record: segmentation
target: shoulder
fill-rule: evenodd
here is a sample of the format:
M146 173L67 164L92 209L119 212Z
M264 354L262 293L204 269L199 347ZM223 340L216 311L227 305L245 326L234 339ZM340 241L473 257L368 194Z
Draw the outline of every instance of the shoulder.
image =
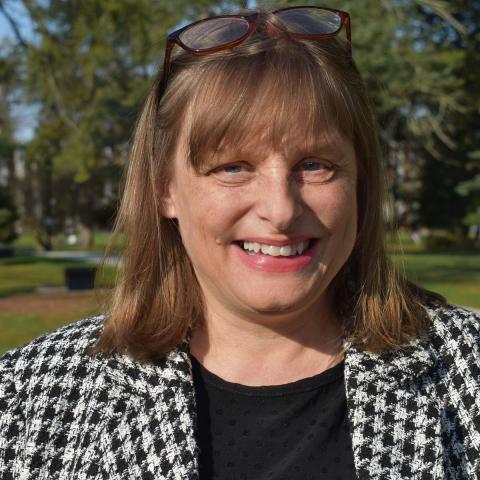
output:
M473 311L453 305L444 305L432 302L424 304L429 320L429 329L425 334L417 337L400 349L389 349L379 353L371 352L355 346L349 348L345 363L349 374L356 382L360 378L373 382L379 379L386 385L390 385L393 379L410 382L412 378L429 378L422 375L433 376L437 379L441 378L445 381L455 376L456 381L480 384L480 376L475 376L475 371L480 371L480 316Z
M87 350L94 344L102 328L104 315L86 318L45 334L25 345L7 352L0 358L0 388L19 389L31 382L38 382L41 377L45 385L45 377L62 377L74 370L78 375L93 362Z
M443 351L454 350L460 348L466 354L473 352L466 351L465 347L469 346L475 349L477 354L480 346L480 314L465 308L453 305L447 305L443 306L427 306L427 311L431 321L431 334L439 349Z
M430 340L438 356L442 381L448 388L452 396L458 400L467 398L472 405L480 401L471 398L468 392L477 391L480 387L480 316L473 311L453 305L449 305L429 309L429 314L432 321L430 335ZM480 415L480 402L476 407Z
M41 463L37 448L40 449L38 442L44 442L43 448L48 446L47 438L58 438L57 452L66 445L66 431L78 415L87 405L85 393L92 390L99 370L97 358L89 354L89 347L94 345L103 324L103 315L82 320L46 334L23 346L7 352L0 359L0 478L4 472L10 478L24 477L18 471L24 459L30 458L36 470ZM53 431L50 425L55 418L56 425ZM46 478L39 474L36 478Z

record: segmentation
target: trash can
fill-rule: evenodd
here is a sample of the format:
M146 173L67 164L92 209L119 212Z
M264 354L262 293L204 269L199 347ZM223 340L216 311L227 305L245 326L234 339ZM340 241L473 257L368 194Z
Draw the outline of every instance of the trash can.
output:
M14 254L14 248L10 246L6 246L0 245L0 258L12 257Z
M96 270L96 267L71 267L65 269L65 279L66 285L69 290L76 290L93 289Z

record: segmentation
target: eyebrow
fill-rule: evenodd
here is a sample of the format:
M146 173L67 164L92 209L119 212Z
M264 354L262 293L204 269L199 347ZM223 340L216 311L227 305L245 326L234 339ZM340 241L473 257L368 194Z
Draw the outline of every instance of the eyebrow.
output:
M347 154L339 145L343 137L340 132L334 130L332 131L325 131L320 134L315 136L311 135L305 136L304 141L283 141L283 152L287 158L315 155L328 155L330 160L343 164L347 163ZM266 152L271 152L271 143L267 140L256 142L252 139L248 144L243 144L235 141L229 142L227 138L223 140L227 140L222 144L217 146L215 151L206 148L204 157L197 167L201 170L215 166L222 162L249 160L253 158L259 158L262 154L262 149ZM282 151L279 147L276 151Z

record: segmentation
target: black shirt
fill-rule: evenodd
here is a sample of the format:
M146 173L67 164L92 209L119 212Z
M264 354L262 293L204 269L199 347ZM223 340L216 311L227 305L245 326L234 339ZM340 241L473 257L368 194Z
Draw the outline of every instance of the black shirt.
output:
M320 374L285 385L253 387L227 382L207 370L192 356L193 374L198 412L197 435L200 448L199 466L201 480L282 480L351 480L355 478L352 447L348 424L343 376L344 362Z

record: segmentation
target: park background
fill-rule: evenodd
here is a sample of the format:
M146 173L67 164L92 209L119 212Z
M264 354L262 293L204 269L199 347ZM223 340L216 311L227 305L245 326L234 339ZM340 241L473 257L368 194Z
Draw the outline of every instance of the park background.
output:
M156 0L0 0L0 251L4 256L0 258L0 353L56 327L102 311L103 295L115 281L122 238L114 247L105 268L97 274L94 290L70 290L66 288L65 269L73 267L95 267L105 251L122 187L122 173L128 157L128 145L139 108L162 57L167 33L186 23L209 15L268 5L262 2ZM352 16L353 55L365 78L377 110L388 183L389 200L385 209L389 227L389 252L409 278L427 288L442 293L452 303L480 310L480 2L476 0L357 0L347 1L327 0L328 6L348 10ZM282 6L300 3L285 1ZM304 1L300 4L322 5Z

